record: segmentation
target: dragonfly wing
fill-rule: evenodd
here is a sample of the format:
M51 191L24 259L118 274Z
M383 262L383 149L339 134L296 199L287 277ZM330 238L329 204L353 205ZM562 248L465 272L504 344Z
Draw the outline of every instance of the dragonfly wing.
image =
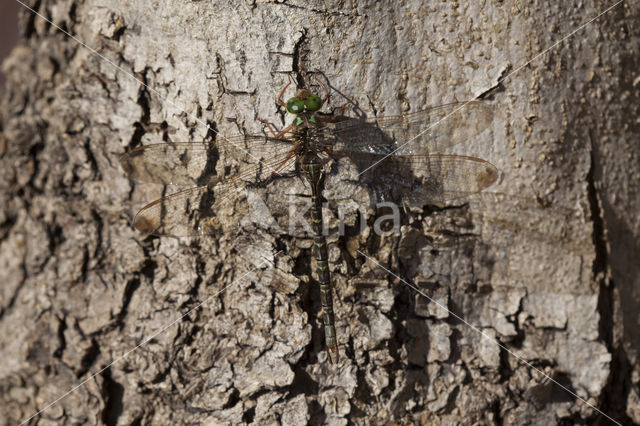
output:
M376 193L378 201L386 201L413 206L421 207L427 204L439 204L449 200L460 198L482 191L495 183L499 175L497 168L490 163L479 158L455 155L395 156L387 156L363 153L350 157L360 171L360 179L369 184Z
M241 164L256 164L266 158L279 157L283 159L293 146L289 140L271 138L259 135L242 135L236 137L225 139L221 142L184 142L156 144L141 146L122 156L120 160L123 170L135 180L156 183L180 185L205 185L215 178L220 165L220 158L233 159Z
M490 105L479 101L472 101L444 105L417 112L395 116L374 118L365 120L347 119L327 123L323 131L326 138L333 141L333 150L337 152L353 150L374 154L425 155L441 152L478 134L488 127L493 119L493 112Z
M120 159L123 170L132 178L139 181L167 184L196 185L207 176L212 176L216 174L215 167L216 163L215 152L215 145L211 143L196 143L165 143L141 146L123 155Z
M149 204L139 211L134 219L134 227L144 234L179 236L211 235L231 231L224 226L225 222L220 215L221 210L215 211L215 192L208 184L183 191L164 197ZM227 203L231 202L227 198Z
M250 219L250 223L265 227L277 227L278 222L261 209L250 189L263 195L268 187L278 180L289 178L295 165L295 157L284 160L280 158L255 166L247 167L230 179L215 181L166 196L149 204L139 211L134 220L134 225L141 233L148 234L178 236L176 237L214 235L236 231ZM259 177L264 167L279 168L278 174L270 174L265 178Z

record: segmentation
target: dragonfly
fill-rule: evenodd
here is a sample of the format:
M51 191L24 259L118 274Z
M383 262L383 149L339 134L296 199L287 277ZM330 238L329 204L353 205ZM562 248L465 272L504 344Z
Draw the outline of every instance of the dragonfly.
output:
M303 182L311 194L310 213L311 223L306 236L313 238L315 266L310 266L310 272L319 285L321 312L328 358L331 363L339 362L339 356L323 212L325 179L331 172L331 165L347 161L359 171L359 182L367 186L376 200L397 203L405 207L424 207L479 192L492 185L498 178L498 169L486 160L470 156L441 154L447 149L482 132L493 120L492 107L481 101L448 104L405 114L364 119L344 116L344 105L341 115L320 112L329 98L328 87L318 79L323 97L306 88L300 88L285 102L282 98L292 80L279 93L277 101L294 119L283 131L262 119L271 134L248 134L225 138L218 136L211 142L173 142L145 145L135 148L121 157L121 167L133 180L190 187L161 198L143 207L134 218L133 224L141 233L163 236L218 236L235 232L246 226L246 219L256 207L254 195L258 193L270 201L258 206L267 206L269 215L259 223L263 228L274 229L297 235L300 229L284 210L283 188L277 184L281 179L296 179Z

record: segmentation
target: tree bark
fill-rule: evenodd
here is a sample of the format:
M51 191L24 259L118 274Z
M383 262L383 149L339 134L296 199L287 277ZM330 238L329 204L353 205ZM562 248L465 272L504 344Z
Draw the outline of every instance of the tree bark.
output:
M78 38L74 40L26 9L19 16L24 41L2 65L9 79L1 107L0 271L3 279L0 314L2 417L13 424L31 418L66 424L349 424L416 423L431 424L543 424L609 422L640 423L640 336L637 325L640 312L638 110L640 19L637 4L623 2L558 45L553 45L614 3L590 0L579 4L523 2L332 2L252 3L43 0L30 4L37 12ZM118 164L119 156L137 145L164 141L202 141L242 133L261 133L264 118L284 128L286 118L274 101L292 74L299 84L320 69L332 88L329 110L352 100L351 114L390 115L483 96L495 113L488 131L446 152L480 157L499 167L502 179L486 193L407 213L399 235L380 237L370 230L378 216L370 214L364 234L328 238L341 361L331 366L324 351L319 291L308 269L313 257L310 241L264 231L231 233L213 238L144 237L134 230L130 220L139 208L166 192L166 187L132 182ZM339 173L330 177L325 197L357 198L357 184Z

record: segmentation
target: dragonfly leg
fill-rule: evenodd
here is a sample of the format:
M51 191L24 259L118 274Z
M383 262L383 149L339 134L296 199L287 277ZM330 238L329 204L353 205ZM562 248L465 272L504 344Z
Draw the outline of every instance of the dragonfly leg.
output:
M290 75L289 77L290 81L289 82L281 91L278 96L277 101L279 105L286 107L286 103L282 100L282 97L287 88L292 84L292 81Z
M273 124L266 120L258 118L257 120L267 125L267 126L269 130L275 138L279 133L279 132Z
M340 115L343 116L345 116L346 107L354 102L350 101L348 102L347 102L342 106Z
M282 138L285 136L287 132L289 132L291 128L295 126L295 122L294 122L281 131L274 136L277 138Z
M326 95L322 100L323 105L326 102L330 95L330 93L326 85L314 74L314 78L319 84L323 89L325 91Z

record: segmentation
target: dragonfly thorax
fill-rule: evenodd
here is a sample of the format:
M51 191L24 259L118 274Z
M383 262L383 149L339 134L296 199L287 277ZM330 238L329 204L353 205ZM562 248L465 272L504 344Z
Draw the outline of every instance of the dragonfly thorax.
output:
M319 125L314 114L312 113L305 113L297 116L292 131L292 137L299 147L299 153L303 155L311 152L316 153L319 146Z

